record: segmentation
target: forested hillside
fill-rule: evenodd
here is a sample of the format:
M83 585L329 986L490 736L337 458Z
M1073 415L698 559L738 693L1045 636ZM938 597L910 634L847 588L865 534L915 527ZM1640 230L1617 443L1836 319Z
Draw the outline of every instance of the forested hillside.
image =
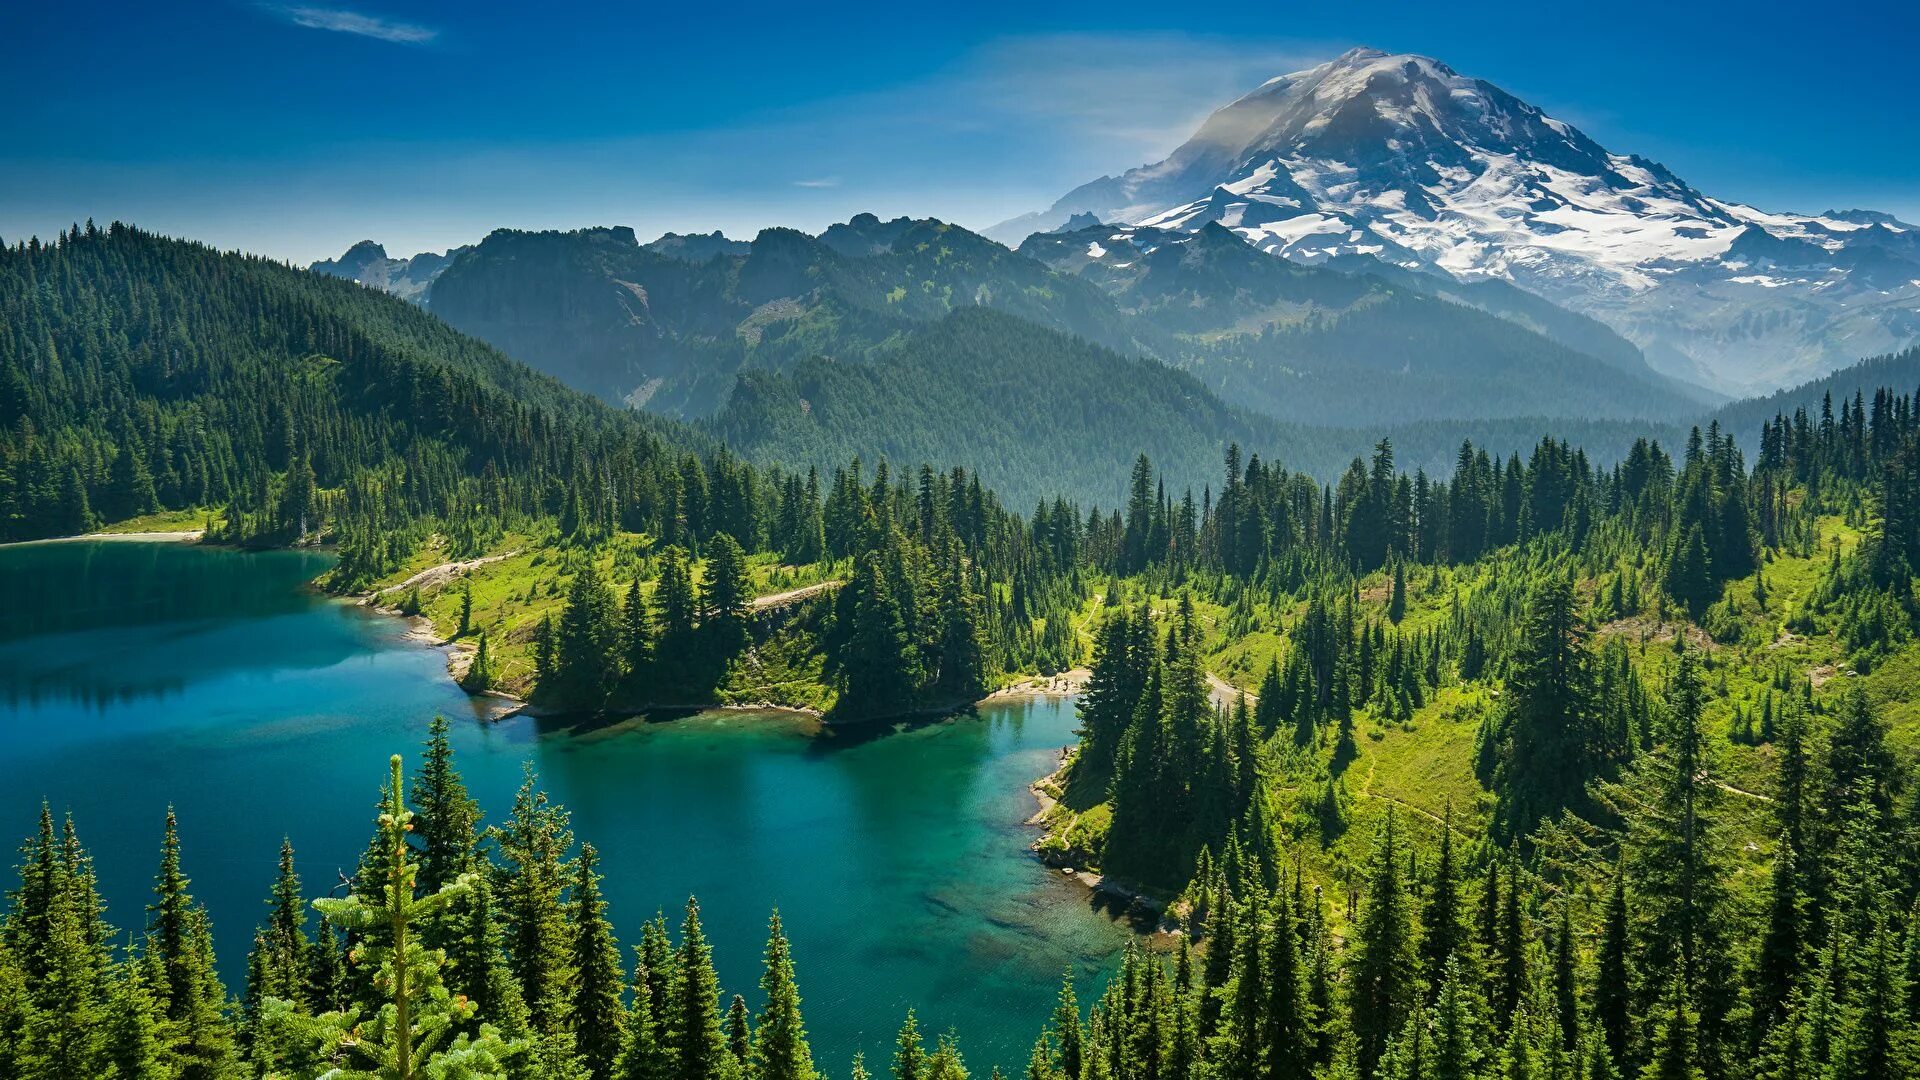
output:
M854 363L899 334L960 307L986 306L1135 355L1151 351L1097 287L1055 276L1045 267L961 229L935 221L877 222L867 215L818 239L790 229L766 229L739 255L721 247L701 261L636 243L631 228L536 233L500 230L454 261L433 285L432 309L456 327L489 341L525 362L599 396L677 416L705 416L720 406L742 370L779 370L816 355ZM860 241L882 231L886 243Z
M1033 1018L1032 1080L1507 1077L1881 1080L1915 1075L1920 793L1911 781L1920 699L1914 688L1920 416L1911 397L1882 392L1865 423L1784 415L1766 425L1753 469L1717 429L1691 437L1677 459L1648 443L1608 470L1549 440L1527 460L1496 461L1465 446L1454 479L1430 485L1397 473L1386 445L1333 490L1231 452L1216 503L1162 497L1142 460L1125 513L1082 523L1063 505L1026 522L996 517L1036 581L1074 582L1093 647L1080 747L1045 788L1059 799L1043 854L1168 900L1155 949L1130 949L1104 988L1064 986L1054 1012ZM803 1080L825 1075L963 1080L966 1048L905 1016L891 1064L815 1062L806 1040L799 972L775 917L758 992L730 995L718 981L695 901L673 935L663 917L642 923L629 975L593 845L529 777L503 819L484 830L438 720L411 777L396 756L350 896L315 900L285 848L236 1000L222 987L189 867L169 818L144 931L120 948L77 829L48 812L26 842L0 937L0 1074L39 1078L309 1076L365 1065L386 1076ZM887 592L927 531L957 545L970 533L971 485L860 483L835 481L821 534L853 524L895 537L856 561L831 618L893 609L851 635L849 687L885 691L929 654ZM593 628L598 569L577 568L563 621ZM1259 694L1209 706L1208 672L1248 679Z
M998 312L971 307L912 330L859 364L818 357L802 361L784 373L743 373L727 404L708 426L717 437L757 460L826 465L864 455L904 463L951 460L972 463L985 483L1016 507L1068 492L1112 506L1123 496L1125 470L1145 451L1177 477L1199 482L1213 471L1223 439L1268 447L1290 443L1298 437L1278 423L1230 409L1193 379L1155 361L1128 357Z
M342 577L359 581L392 568L432 527L446 533L460 550L478 550L502 528L527 517L611 518L616 500L624 522L668 535L683 512L671 502L683 462L656 421L603 406L406 304L346 282L117 225L75 230L50 244L31 241L0 250L0 381L0 535L10 539L84 532L94 524L163 509L218 509L223 538L274 545L329 538L342 544ZM693 446L699 438L676 433L672 441Z

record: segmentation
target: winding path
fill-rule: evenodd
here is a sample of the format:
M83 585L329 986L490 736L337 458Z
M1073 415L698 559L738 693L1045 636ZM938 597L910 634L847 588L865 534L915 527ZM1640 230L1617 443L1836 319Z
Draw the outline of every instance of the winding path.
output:
M510 558L519 553L517 549L505 553L477 558L472 560L443 563L424 570L394 585L375 590L368 598L369 603L391 593L413 587L430 588L443 584L460 574L481 566Z
M845 582L838 580L831 580L782 592L755 597L752 602L752 610L758 612L785 606L840 587Z

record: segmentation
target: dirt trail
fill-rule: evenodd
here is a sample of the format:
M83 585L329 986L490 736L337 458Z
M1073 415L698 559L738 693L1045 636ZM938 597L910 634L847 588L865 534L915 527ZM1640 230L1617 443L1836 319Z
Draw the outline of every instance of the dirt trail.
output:
M755 597L752 603L752 610L761 611L782 606L828 591L839 588L844 582L837 579L777 593Z
M1208 672L1206 676L1212 702L1218 708L1231 708L1238 698L1244 694L1250 709L1258 704L1258 696L1234 686L1214 673Z
M1372 788L1377 762L1370 762L1367 777L1362 786L1360 796L1381 800L1427 819L1439 825L1450 828L1456 835L1468 840L1475 839L1472 834L1456 826L1448 826L1444 817L1393 796L1373 791Z
M417 586L423 589L438 587L452 580L457 576L480 566L514 557L519 552L515 550L496 555L486 556L471 560L443 563L422 571L396 584L375 591L368 596L367 602L372 603L389 594Z
M1723 791L1764 802L1771 803L1777 801L1770 796L1763 794L1746 790L1721 781L1714 780L1713 785Z

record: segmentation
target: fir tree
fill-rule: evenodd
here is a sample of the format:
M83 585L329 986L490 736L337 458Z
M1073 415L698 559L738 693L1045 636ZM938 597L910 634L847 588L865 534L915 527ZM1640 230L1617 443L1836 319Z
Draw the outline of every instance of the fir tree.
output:
M606 905L600 893L597 854L592 844L584 844L575 863L570 905L572 930L571 968L575 974L572 990L571 1020L579 1053L594 1080L611 1080L624 1042L625 1008L622 1001L622 976L618 946L605 914Z
M917 1022L913 1012L910 1008L896 1038L896 1046L892 1068L892 1080L930 1080L928 1057L923 1048Z
M1389 1039L1403 1026L1414 1002L1416 984L1415 963L1407 899L1401 878L1402 864L1394 812L1390 807L1375 841L1367 878L1366 903L1356 933L1355 955L1349 971L1353 1029L1359 1041L1359 1061L1363 1075L1373 1076Z
M571 941L562 894L566 885L565 853L573 843L567 811L551 804L546 794L539 789L530 763L507 822L491 831L505 864L494 869L493 893L501 903L511 969L540 1032L549 1033L565 1029L569 1004L568 987L572 983Z
M144 983L141 964L129 963L122 966L110 1004L105 1036L105 1063L113 1080L166 1080L171 1074L159 1033L156 1006Z
M1685 1021L1697 1027L1703 1049L1716 1051L1724 1033L1722 1026L1731 1006L1731 979L1726 939L1727 918L1714 811L1720 793L1712 777L1708 745L1700 726L1705 694L1693 651L1682 649L1668 692L1669 729L1662 747L1644 759L1643 774L1649 791L1638 797L1628 824L1638 867L1638 897L1643 924L1637 938L1647 973L1657 987L1667 988L1676 978L1695 1015Z
M170 1056L176 1059L181 1080L216 1080L233 1066L232 1030L224 1014L227 997L215 971L211 934L206 914L187 891L189 882L182 869L176 817L169 807L163 839L161 867L155 881L155 902L150 905L145 957L163 1021L161 1037Z
M621 636L621 648L627 672L631 675L648 671L653 658L654 644L654 629L652 615L637 576L629 589L622 611Z
M723 532L715 535L707 547L708 561L702 599L705 622L702 628L713 656L723 660L737 653L747 642L747 621L753 598L745 553L734 537Z
M1052 1029L1058 1041L1059 1074L1069 1080L1076 1080L1082 1075L1084 1055L1084 1038L1079 1007L1075 997L1072 974L1070 969L1063 977L1061 989L1051 1023Z
M489 636L484 630L480 636L474 655L460 681L461 688L470 694L482 694L494 688L500 679L492 653Z
M727 1049L732 1060L729 1068L737 1077L745 1067L751 1052L752 1037L745 999L741 994L734 994L731 1000L724 1024Z
M593 706L604 698L618 674L618 643L613 594L600 577L592 552L581 557L579 569L570 583L555 643L552 690L562 703Z
M1440 979L1440 989L1433 1008L1433 1032L1430 1070L1426 1075L1433 1080L1475 1080L1488 1053L1483 1036L1471 968L1461 955L1450 956Z
M1563 809L1587 813L1586 784L1599 773L1609 753L1596 713L1590 661L1580 631L1571 583L1555 574L1541 582L1529 596L1520 642L1507 681L1503 715L1499 719L1499 762L1493 781L1500 801L1495 816L1495 835L1508 842L1523 841L1539 822L1558 816Z
M1618 865L1614 874L1603 924L1602 939L1598 949L1597 970L1593 1009L1595 1022L1601 1033L1611 1060L1624 1064L1629 1047L1628 1038L1631 1025L1631 988L1629 966L1630 935L1626 897L1624 865Z
M449 721L437 713L431 720L421 766L413 781L414 802L418 810L415 837L421 869L421 888L434 892L474 867L477 858L478 830L481 813L477 802L472 799L454 763Z
M711 949L704 936L696 900L688 900L678 956L677 998L671 1007L669 1041L674 1050L678 1076L686 1080L732 1080L738 1071L722 1030L719 1008L720 988L712 960Z
M1442 817L1440 846L1421 919L1422 934L1419 949L1421 971L1427 980L1429 1001L1437 995L1449 960L1462 945L1465 935L1462 919L1462 907L1453 852L1451 801Z
M771 918L761 988L765 1001L754 1030L748 1074L756 1080L817 1080L804 1025L789 944L783 932L779 916L776 911Z
M441 954L426 949L411 932L419 921L446 907L469 881L463 877L433 893L416 895L417 867L407 840L412 815L405 803L402 759L396 754L391 758L388 808L381 818L386 874L384 880L359 882L353 895L342 900L322 899L314 903L332 922L361 931L380 923L385 930L361 960L378 968L374 984L383 999L378 1011L365 1018L356 1011L328 1014L320 1019L341 1058L366 1062L368 1069L345 1068L335 1075L398 1080L444 1076L503 1077L503 1062L525 1048L502 1040L484 1026L477 1037L453 1034L456 1023L471 1013L472 1002L457 1001L441 983Z
M261 1000L270 997L298 1005L306 1003L311 984L311 943L306 930L307 913L294 863L294 853L290 841L283 839L278 874L269 899L269 915L256 938L257 958L250 965L250 979L247 991L250 1012L256 1011Z
M1672 982L1652 1040L1652 1056L1640 1073L1641 1080L1705 1080L1706 1074L1697 1063L1694 1027L1683 980L1677 977Z

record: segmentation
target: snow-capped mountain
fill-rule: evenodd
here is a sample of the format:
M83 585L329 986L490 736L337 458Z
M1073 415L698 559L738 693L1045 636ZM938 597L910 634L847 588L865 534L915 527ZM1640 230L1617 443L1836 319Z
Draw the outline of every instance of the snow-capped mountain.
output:
M1771 213L1704 195L1655 161L1611 152L1577 129L1483 80L1466 78L1434 59L1357 48L1319 67L1276 78L1213 114L1190 139L1162 161L1091 182L1065 195L1047 212L1010 221L989 234L1010 241L1090 213L1103 221L1191 232L1216 221L1264 251L1304 262L1350 264L1357 256L1466 281L1503 279L1606 323L1641 347L1656 368L1731 394L1774 389L1920 340L1920 229L1884 214L1857 210L1812 215Z

